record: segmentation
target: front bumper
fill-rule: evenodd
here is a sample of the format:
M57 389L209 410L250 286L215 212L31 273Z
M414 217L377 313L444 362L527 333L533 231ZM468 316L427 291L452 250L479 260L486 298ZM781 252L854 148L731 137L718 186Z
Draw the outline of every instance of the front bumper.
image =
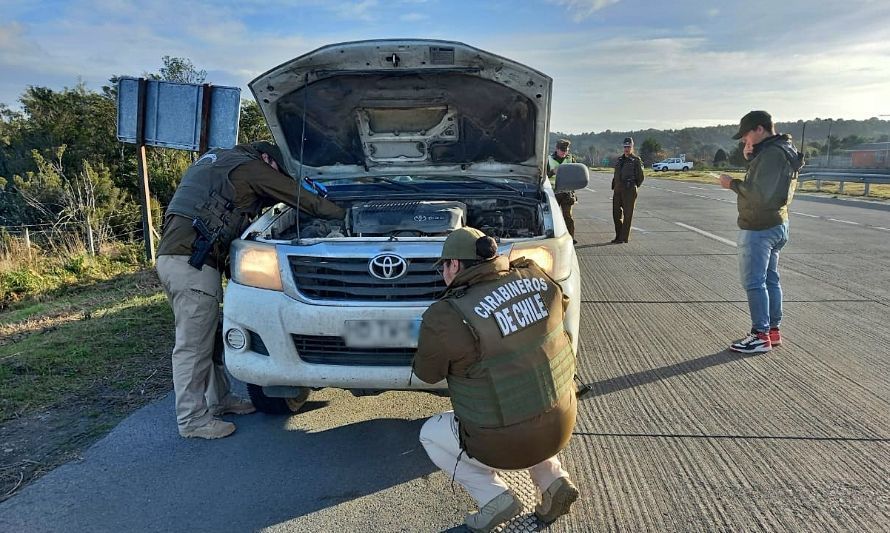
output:
M247 341L243 348L235 349L225 342L226 366L234 377L242 381L262 386L330 387L348 389L405 390L440 390L448 388L445 380L435 384L425 383L412 374L410 365L378 366L351 364L322 364L303 360L298 352L295 336L335 338L344 336L347 320L419 320L426 309L427 305L403 306L316 305L293 298L282 292L254 288L231 282L227 286L224 303L223 335L235 328L241 331ZM570 299L565 322L577 354L580 310L580 274L576 257L574 257L570 276L560 284ZM263 345L250 342L258 337Z
M223 334L236 327L250 339L250 332L261 339L265 349L258 350L248 342L244 348L237 350L226 344L226 366L236 379L263 386L288 386L399 390L404 389L446 389L445 381L433 385L424 383L411 373L410 366L374 366L307 363L299 357L293 335L305 336L343 337L346 320L419 320L426 307L347 307L312 305L293 299L281 292L258 289L230 282L225 295Z

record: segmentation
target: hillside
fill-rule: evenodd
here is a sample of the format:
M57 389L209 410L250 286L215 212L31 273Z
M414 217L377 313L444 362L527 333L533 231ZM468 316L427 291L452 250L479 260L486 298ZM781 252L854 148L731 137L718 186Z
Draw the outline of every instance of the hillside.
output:
M638 153L644 141L651 137L661 145L665 156L685 153L690 159L710 161L718 149L723 148L728 154L737 144L730 138L737 130L737 124L704 127L693 127L674 130L661 130L653 129L630 131L617 131L607 130L599 133L567 134L556 132L550 133L550 145L553 146L558 138L567 138L571 140L573 153L591 162L620 155L622 140L629 135L635 139ZM806 124L805 140L808 145L815 143L824 146L830 130L833 139L842 139L853 136L861 138L861 142L890 140L890 121L876 118L866 120L818 119L776 123L778 132L791 134L796 144L800 142L804 124Z

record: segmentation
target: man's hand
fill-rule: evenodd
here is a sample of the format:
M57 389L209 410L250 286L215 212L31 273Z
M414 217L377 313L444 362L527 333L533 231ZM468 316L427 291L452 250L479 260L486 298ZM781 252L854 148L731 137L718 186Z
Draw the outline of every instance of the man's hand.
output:
M721 174L719 177L721 187L726 189L730 189L731 187L732 177L726 174Z

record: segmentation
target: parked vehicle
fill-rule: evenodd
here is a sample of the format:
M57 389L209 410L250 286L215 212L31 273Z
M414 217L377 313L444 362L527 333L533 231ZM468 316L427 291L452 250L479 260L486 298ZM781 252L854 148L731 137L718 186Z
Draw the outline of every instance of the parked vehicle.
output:
M445 390L446 383L427 385L412 375L410 364L416 347L421 315L446 287L435 267L446 234L463 225L471 225L498 239L501 254L533 258L558 282L571 300L565 323L576 347L578 342L580 286L577 255L545 171L552 78L524 65L457 42L421 40L386 40L345 43L323 47L264 73L249 84L293 176L306 176L313 189L349 210L345 220L331 223L280 205L264 213L232 246L231 281L226 288L223 323L226 364L233 375L246 383L259 410L277 412L299 409L312 388L335 387L363 393L396 389ZM581 164L560 165L556 190L573 190L587 186L588 170Z
M685 153L679 157L675 158L669 158L653 164L651 169L658 171L678 170L687 171L693 168L693 162L685 160Z

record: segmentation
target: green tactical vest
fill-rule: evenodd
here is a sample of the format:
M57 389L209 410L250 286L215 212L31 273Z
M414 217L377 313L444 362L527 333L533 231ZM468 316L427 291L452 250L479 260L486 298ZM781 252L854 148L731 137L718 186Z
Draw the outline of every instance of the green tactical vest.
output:
M494 428L508 426L525 421L552 409L566 393L571 393L575 368L575 358L571 342L563 324L562 292L559 286L532 262L526 267L512 268L509 274L499 279L449 291L445 298L462 316L477 339L480 360L469 368L468 377L449 375L447 379L454 411L459 420L481 427Z
M553 177L548 177L550 180L552 185L555 187L555 176L557 171L560 164L569 163L573 163L575 158L570 154L566 154L565 158L561 162L555 158L553 154L548 155L548 174L551 170L553 173Z
M259 197L252 205L238 209L234 204L235 190L228 176L238 166L259 158L259 154L240 145L231 149L213 149L201 156L185 173L166 211L166 215L175 214L191 219L200 218L211 232L221 230L214 255L218 257L218 250L227 250L230 244L246 227L251 217L258 213L262 206Z

